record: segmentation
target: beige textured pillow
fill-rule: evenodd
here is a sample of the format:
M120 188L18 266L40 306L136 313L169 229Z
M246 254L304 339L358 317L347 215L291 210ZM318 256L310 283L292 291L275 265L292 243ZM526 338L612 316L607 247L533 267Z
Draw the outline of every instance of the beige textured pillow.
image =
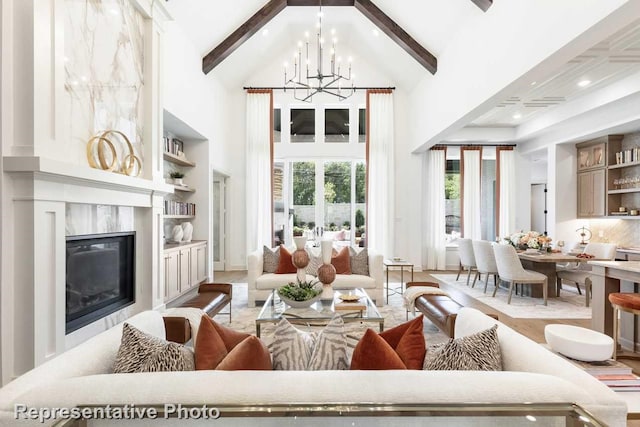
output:
M502 371L502 363L500 347L497 332L498 325L494 325L492 328L479 332L475 334L451 340L445 344L438 347L430 348L427 352L425 359L424 370L467 370Z
M117 354L113 369L114 373L154 372L159 371L187 371L195 369L195 365L193 352L185 346L149 335L126 323L124 323L121 344Z
M367 247L358 252L353 248L349 246L351 269L351 273L354 274L369 276L368 254Z
M263 250L263 273L274 273L277 269L279 263L280 251L280 247L278 247L274 250L264 245Z

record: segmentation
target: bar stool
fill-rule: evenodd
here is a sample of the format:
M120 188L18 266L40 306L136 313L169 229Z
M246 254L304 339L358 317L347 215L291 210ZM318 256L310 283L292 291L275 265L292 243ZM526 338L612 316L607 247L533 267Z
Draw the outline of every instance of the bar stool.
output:
M614 348L613 359L622 358L640 360L640 355L617 355L617 345L619 333L619 311L627 312L636 315L640 315L640 294L636 293L611 293L608 297L613 309L613 330Z

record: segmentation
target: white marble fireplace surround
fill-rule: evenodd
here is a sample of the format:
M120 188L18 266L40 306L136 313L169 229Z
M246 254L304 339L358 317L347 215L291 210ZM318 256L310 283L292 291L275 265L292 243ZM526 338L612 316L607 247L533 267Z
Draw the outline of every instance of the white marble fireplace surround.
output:
M0 26L2 57L0 128L2 164L1 199L2 216L0 290L0 365L3 384L133 314L163 305L162 240L163 196L174 191L163 179L161 144L162 129L161 64L161 44L164 22L169 19L162 2L149 0L107 0L100 2L85 0L3 0ZM136 279L135 304L69 334L65 335L65 251L67 231L81 226L73 216L73 210L83 210L79 205L116 206L133 214L129 225L136 233ZM94 133L105 128L127 131L143 164L140 178L89 168L84 145ZM92 57L69 57L80 50L64 39L83 33L82 27L87 24L135 26L136 32L101 28L101 41L107 34L131 34L132 54L120 52L111 74L104 74L104 57L111 57L112 47ZM85 23L73 19L80 27L68 32L70 8L87 8L87 13L75 14L88 17ZM133 88L130 78L138 78L142 84ZM121 67L128 64L136 72L124 72Z

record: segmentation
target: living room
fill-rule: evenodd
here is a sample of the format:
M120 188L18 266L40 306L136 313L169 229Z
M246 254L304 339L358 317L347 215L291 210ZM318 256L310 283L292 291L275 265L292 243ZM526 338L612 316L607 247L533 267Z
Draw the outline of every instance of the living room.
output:
M319 240L317 227L348 232L345 245L378 250L384 259L407 261L420 281L457 270L459 257L455 238L433 237L434 204L428 189L432 176L427 160L432 147L446 147L446 161L461 161L466 148L482 147L482 161L499 165L500 148L510 148L513 179L500 204L475 215L492 219L479 238L494 241L521 230L546 232L556 242L580 242L580 228L588 229L590 243L612 242L625 249L640 247L638 225L632 214L638 206L614 193L633 183L613 184L614 167L602 205L626 209L627 216L579 212L579 143L624 134L628 145L637 141L640 61L637 57L640 11L635 0L553 2L457 0L446 5L416 2L367 1L245 1L242 5L201 1L197 5L155 0L63 1L44 5L34 0L11 0L1 3L2 30L1 209L0 365L3 385L135 315L150 310L161 311L197 293L199 282L247 281L248 258L280 230L286 247L293 246L293 225L304 227L310 242ZM95 244L75 237L115 234L130 246L128 301L109 315L68 323L68 267L86 262L68 259L74 245ZM310 104L279 88L304 62L291 56L306 29L312 29L321 5L327 30L337 29L337 54L353 58L349 82L340 87L346 99L318 92ZM266 90L271 93L272 135L280 131L280 141L274 140L268 183L276 165L283 170L282 222L276 223L278 203L274 194L256 210L260 190L250 182L250 90ZM383 121L369 120L371 96L378 90L393 99L388 124L392 130L388 176L369 171L364 181L358 168L371 166L368 138ZM295 165L307 162L314 170L312 213L302 218L293 189ZM351 173L350 190L344 198L320 179L327 169L347 165ZM182 256L192 260L188 286L171 290L172 262ZM348 206L348 214L338 220L328 220L329 199ZM347 137L344 142L325 142L330 117ZM239 320L249 304L236 293L232 307ZM534 183L547 185L542 204L531 196ZM614 142L607 142L606 166L616 166ZM408 282L407 270L402 278L392 270L389 288ZM305 111L311 111L314 125L301 131ZM475 305L464 293L454 293L461 305ZM253 218L266 218L268 226L258 228ZM264 7L274 7L270 15L254 15ZM230 43L246 22L251 28ZM205 60L210 53L217 55L215 66ZM314 142L291 141L305 134ZM465 221L464 206L454 214ZM360 198L365 182L367 206ZM445 228L444 215L439 215L438 226Z

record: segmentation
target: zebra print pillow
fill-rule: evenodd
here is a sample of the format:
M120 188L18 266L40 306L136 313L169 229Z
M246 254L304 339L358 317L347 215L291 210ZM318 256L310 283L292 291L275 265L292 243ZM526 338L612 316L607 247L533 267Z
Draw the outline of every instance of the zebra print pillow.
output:
M117 354L113 369L114 373L152 372L163 371L187 371L195 369L194 355L192 351L183 345L161 339L147 334L125 322L123 329L121 344Z
M467 336L456 339L452 339L439 347L435 347L429 348L425 360L424 369L429 370L469 370L498 371L502 370L502 363L500 347L497 334L497 325L494 325L492 328Z
M296 329L284 318L278 323L274 332L274 340L270 346L273 368L275 370L348 370L347 342L342 318L338 316L333 318L321 332L306 332Z

